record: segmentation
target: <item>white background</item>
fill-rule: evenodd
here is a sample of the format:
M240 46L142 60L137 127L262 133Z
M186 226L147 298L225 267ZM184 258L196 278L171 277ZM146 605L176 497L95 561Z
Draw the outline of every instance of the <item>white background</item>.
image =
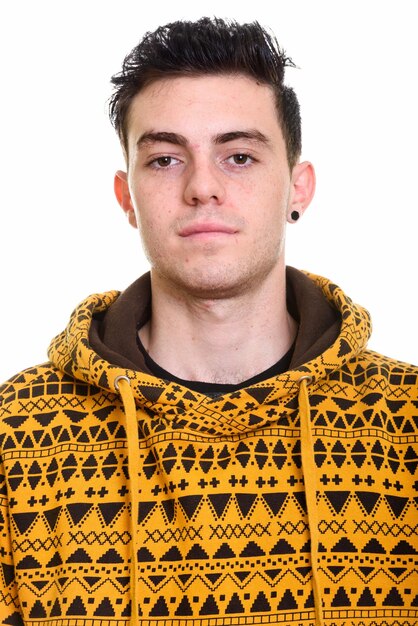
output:
M278 40L301 69L287 71L287 82L296 88L302 107L304 145L302 157L315 163L318 181L316 198L301 222L288 230L287 263L331 278L355 300L370 310L375 325L370 348L408 362L418 362L417 311L417 191L418 99L417 90L418 43L415 1L346 0L207 1L145 2L141 0L37 0L15 1L0 4L1 243L0 380L23 368L44 361L49 340L65 326L73 307L89 293L112 289L123 289L147 268L137 234L127 223L113 196L113 173L124 165L118 142L107 118L106 101L110 94L109 77L120 69L123 58L145 32L174 19L194 19L206 14L246 21L256 19L276 33Z

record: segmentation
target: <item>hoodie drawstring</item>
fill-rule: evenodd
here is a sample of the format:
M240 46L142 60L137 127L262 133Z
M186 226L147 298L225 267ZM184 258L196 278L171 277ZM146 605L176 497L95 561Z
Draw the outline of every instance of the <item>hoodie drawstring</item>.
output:
M130 576L131 594L131 626L139 626L138 608L139 604L138 577L138 537L137 526L139 499L139 474L138 470L139 462L138 433L138 426L135 401L129 378L125 376L119 376L114 380L115 389L120 393L124 408L126 420L126 430L128 450L128 468L130 488L131 512L130 524L131 544L131 562L132 564Z
M319 582L318 561L319 532L318 527L318 518L316 502L316 470L311 425L311 417L308 390L308 385L312 380L310 376L304 376L299 379L299 403L301 430L301 453L305 487L307 510L311 544L312 577L316 622L317 626L324 626L322 606L322 594ZM131 547L132 551L131 586L131 626L139 626L138 562L137 557L139 547L138 545L137 520L139 501L139 478L138 467L139 459L137 418L135 401L129 378L125 376L118 376L115 380L114 384L122 399L126 418L126 428L128 451L128 468L130 483L131 515L130 521Z
M318 526L318 515L316 503L316 468L315 463L311 424L311 416L308 389L308 385L313 379L309 376L304 376L299 379L300 386L299 389L299 402L301 437L301 453L306 499L309 528L311 543L312 579L315 609L316 622L317 626L324 626L322 606L322 594L319 581L318 562L319 533Z

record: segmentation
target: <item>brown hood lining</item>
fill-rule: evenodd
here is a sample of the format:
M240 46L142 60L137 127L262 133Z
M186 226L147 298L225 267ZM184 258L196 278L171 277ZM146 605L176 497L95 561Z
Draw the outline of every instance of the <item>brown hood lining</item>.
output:
M93 350L110 363L121 367L151 374L138 347L136 339L137 331L151 316L151 289L150 274L148 273L138 279L123 292L107 311L94 317L89 334L90 343ZM298 323L298 331L290 369L293 369L317 357L329 347L337 339L341 324L341 315L327 300L319 287L305 274L288 265L286 269L286 291L288 311Z

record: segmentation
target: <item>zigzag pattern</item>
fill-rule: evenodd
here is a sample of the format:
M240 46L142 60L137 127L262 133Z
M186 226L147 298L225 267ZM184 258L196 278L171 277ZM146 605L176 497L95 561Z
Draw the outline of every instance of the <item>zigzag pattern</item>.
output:
M370 321L334 285L317 278L326 296L338 306L344 318L340 337L328 350L305 366L259 384L213 399L175 384L110 365L92 351L87 338L93 312L104 311L117 296L116 292L93 297L76 309L67 332L56 339L52 347L53 363L25 371L3 386L0 407L0 623L4 626L22 626L21 619L33 626L128 626L131 614L130 581L132 558L131 515L139 538L137 582L140 590L140 623L146 626L229 626L263 624L315 626L311 547L300 439L299 379L302 374L312 376L309 392L316 477L316 522L319 533L317 565L321 582L326 626L406 626L418 625L418 369L360 349ZM132 511L124 409L114 385L115 376L128 374L137 401L139 508Z
M116 545L121 542L124 545L128 545L131 540L130 534L126 531L121 533L119 532L113 532L109 533L104 531L99 533L92 531L86 534L81 531L75 533L69 532L68 534L69 538L68 545L72 543L79 545L85 544L90 545L98 544L99 545Z
M375 521L369 524L365 519L358 523L354 519L355 532L360 532L364 534L370 534L375 535L381 533L385 536L390 535L397 537L401 535L408 537L417 536L418 524L411 526L407 524L403 525L396 524L390 525L386 522L382 523Z

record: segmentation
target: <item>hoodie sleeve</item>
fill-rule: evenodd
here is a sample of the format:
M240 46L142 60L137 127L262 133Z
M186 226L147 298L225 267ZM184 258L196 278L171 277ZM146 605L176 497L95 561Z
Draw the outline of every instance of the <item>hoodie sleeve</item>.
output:
M9 505L6 488L6 479L2 460L0 459L0 617L0 624L12 624L18 626L23 623L19 607L18 595L15 577L15 570L13 560L13 553L10 528Z

